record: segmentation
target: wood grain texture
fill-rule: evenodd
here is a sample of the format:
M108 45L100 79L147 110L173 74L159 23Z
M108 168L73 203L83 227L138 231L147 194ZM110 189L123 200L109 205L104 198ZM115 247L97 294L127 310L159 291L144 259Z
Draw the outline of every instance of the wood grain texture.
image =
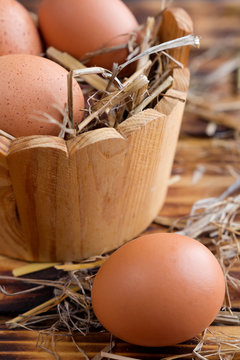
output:
M13 317L19 314L27 311L32 308L37 306L53 297L54 293L52 287L46 287L27 294L17 294L13 296L6 296L0 292L0 317L7 315ZM0 275L3 276L11 277L13 269L20 268L28 263L22 261L0 256ZM11 295L25 290L33 288L35 285L25 283L17 281L13 279L10 280L0 279L0 284L5 290L5 291ZM51 268L36 272L35 272L24 277L35 279L56 280L60 278L64 275L64 271L55 270L54 268ZM1 324L1 317L0 322Z
M240 172L239 153L239 149L231 139L225 140L186 137L182 137L178 143L172 174L179 176L179 181L169 187L166 202L160 214L164 216L169 216L178 218L189 213L194 202L204 198L218 196L225 191L227 187L231 185L236 179L233 170ZM193 177L195 172L200 164L206 170L196 183L193 182Z
M18 217L16 202L8 168L7 158L11 141L4 137L0 136L0 213L1 235L2 239L9 239L8 247L13 249L14 247L16 257L21 256L22 252L22 235L19 222Z
M56 244L52 240L55 236L59 224L64 223L68 232L67 219L71 213L68 204L64 204L61 209L62 219L58 218L59 202L63 195L65 203L68 199L68 187L64 181L68 181L68 168L67 151L65 141L56 137L32 136L17 139L12 142L9 152L8 157L9 170L17 203L22 230L24 234L24 239L22 243L23 252L21 258L28 260L33 259L40 260L44 258L55 256L56 250ZM13 254L14 248L5 247L7 249L1 248L2 254L9 255L8 250Z
M193 24L191 18L185 10L181 8L168 8L163 12L162 16L162 20L159 33L159 37L161 42L165 42L171 40L185 36L189 34L193 33ZM178 48L172 49L168 51L171 56L175 59L179 61L186 67L189 55L190 47L188 46Z
M54 339L50 337L47 338L43 336L39 338L37 333L33 331L19 330L20 331L5 330L3 326L0 329L0 360L22 360L33 359L35 360L54 359L54 356L46 352L36 344L41 345L58 355L60 360L84 359L83 355L72 341L70 337L62 336L60 334L56 335ZM119 355L131 357L138 359L148 360L153 359L161 359L169 356L191 354L197 343L196 338L186 343L169 347L155 348L147 348L128 344L117 339L113 339L116 343L113 352ZM110 341L110 336L107 332L100 334L94 334L83 337L76 334L75 339L77 344L88 356L91 359L105 347ZM229 336L239 336L240 332L239 327L225 326L215 327L213 326L209 328L213 333L220 332L224 335ZM217 345L205 345L203 350L217 350ZM233 358L238 360L240 357L238 353Z
M109 251L117 247L123 242L142 232L153 220L163 202L167 188L167 183L171 167L168 163L173 160L175 144L167 149L172 155L164 160L166 142L164 138L169 139L171 133L176 135L172 139L176 142L182 115L177 109L173 108L175 122L166 127L167 117L164 112L172 113L171 109L163 108L161 115L158 111L150 109L130 118L119 126L117 130L113 129L100 129L85 133L66 143L61 139L53 137L40 137L36 136L18 139L11 144L8 156L9 170L18 207L22 229L24 236L21 258L28 260L47 261L76 260ZM2 254L12 256L14 248L10 248L2 241L0 246Z
M118 126L118 130L126 139L128 143L128 156L125 163L125 171L126 177L124 191L122 195L123 203L122 213L128 216L122 216L121 223L119 227L119 236L124 238L125 241L132 238L144 230L152 221L163 202L164 195L167 188L167 184L165 178L161 183L163 187L159 188L159 172L163 162L165 162L162 156L162 143L163 137L167 135L164 131L165 124L167 120L166 115L151 109L149 109L137 115L134 115ZM127 232L123 233L126 228Z
M124 160L126 155L127 145L123 137L114 129L99 129L79 136L68 144L70 159L70 163L73 170L72 175L73 182L72 187L77 193L75 198L78 199L78 211L74 226L76 230L75 236L71 238L71 253L69 253L69 258L78 256L87 257L91 254L102 253L109 250L112 237L112 245L116 247L117 235L117 229L119 225L121 210L121 199L122 189L124 185Z

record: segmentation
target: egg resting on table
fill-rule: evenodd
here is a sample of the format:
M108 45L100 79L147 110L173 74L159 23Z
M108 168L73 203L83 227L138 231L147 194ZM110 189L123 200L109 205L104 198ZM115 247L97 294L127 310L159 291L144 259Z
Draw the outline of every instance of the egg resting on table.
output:
M0 55L15 54L21 54L19 53L37 55L42 52L42 46L39 33L37 28L31 16L27 10L18 2L14 0L0 0Z
M104 327L117 337L130 343L146 346L164 346L173 345L190 339L197 335L210 325L219 311L224 299L225 285L223 273L218 262L209 249L197 241L185 236L174 234L157 233L159 234L146 235L136 239L124 245L111 255L102 266L95 277L92 290L92 303L95 314Z
M0 57L0 91L1 95L0 100L0 129L16 137L32 135L58 135L60 131L60 127L47 121L41 121L33 119L32 116L40 116L44 119L43 115L38 112L45 112L61 123L63 119L62 113L52 105L58 105L63 112L67 101L67 72L64 68L52 61L38 56L20 54L22 55L8 55ZM83 117L84 100L82 92L77 82L73 80L73 95L74 117L75 122L79 123Z
M40 4L38 16L39 16L39 25L44 39L48 46L53 46L62 51L67 52L76 58L80 58L87 53L97 51L101 46L108 47L117 46L127 43L130 37L129 33L133 31L137 28L138 24L134 16L124 3L120 0L42 0ZM119 64L124 62L128 54L127 48L101 55L95 56L86 64L89 66L100 66L111 70L114 62ZM124 36L118 36L124 34Z

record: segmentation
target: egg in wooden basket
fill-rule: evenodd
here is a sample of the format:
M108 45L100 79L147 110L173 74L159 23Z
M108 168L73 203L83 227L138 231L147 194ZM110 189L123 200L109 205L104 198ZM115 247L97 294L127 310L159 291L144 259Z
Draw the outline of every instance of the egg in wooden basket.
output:
M94 52L102 48L108 49L114 46L115 50L92 57L90 59L87 64L90 66L102 66L111 70L113 63L121 63L125 61L128 54L127 43L131 37L131 33L139 26L134 16L125 4L120 0L42 0L39 9L39 25L44 39L48 46L53 46L58 49L69 53L75 57L80 58L89 53Z
M0 57L0 91L1 95L0 100L0 111L1 115L0 122L0 129L15 137L34 135L58 135L61 129L57 123L51 123L44 113L61 123L63 119L62 110L63 112L67 101L67 78L68 72L61 66L50 60L38 56L22 54L15 54L13 55L7 55ZM74 112L74 117L77 124L81 121L83 115L84 101L83 95L78 83L74 79L73 84Z

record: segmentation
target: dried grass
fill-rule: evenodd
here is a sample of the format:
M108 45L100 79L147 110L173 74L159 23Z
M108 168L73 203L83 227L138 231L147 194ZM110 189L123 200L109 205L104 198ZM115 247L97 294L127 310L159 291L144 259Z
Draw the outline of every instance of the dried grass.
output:
M231 314L231 307L230 288L233 287L239 291L240 289L240 281L231 274L232 267L239 261L240 247L239 243L240 237L240 195L229 196L237 191L239 194L240 182L240 178L238 178L233 185L228 188L223 194L216 198L203 199L195 203L187 220L185 227L179 233L197 239L202 242L211 249L218 259L221 265L225 275L226 285L226 308Z
M139 47L134 41L134 35L126 45L130 51L127 61L120 65L114 64L112 71L98 67L86 68L84 64L65 53L63 53L53 48L47 49L47 56L70 70L68 78L68 96L67 117L71 122L70 130L68 122L66 133L70 136L74 136L86 131L92 130L99 127L117 127L117 125L132 115L144 110L147 106L151 106L171 85L171 73L173 69L173 63L177 67L182 67L182 64L174 59L165 51L173 48L192 45L199 46L199 38L193 35L189 35L160 44L159 45L157 35L160 23L153 18L148 18L144 30L143 40ZM88 99L88 109L85 109L86 115L82 122L78 125L74 123L73 114L73 106L72 83L73 77L83 85L83 90L85 95ZM132 62L136 64L136 71L128 77L120 78L122 70L129 66ZM109 50L99 49L98 53L104 52ZM96 52L90 55L95 56Z

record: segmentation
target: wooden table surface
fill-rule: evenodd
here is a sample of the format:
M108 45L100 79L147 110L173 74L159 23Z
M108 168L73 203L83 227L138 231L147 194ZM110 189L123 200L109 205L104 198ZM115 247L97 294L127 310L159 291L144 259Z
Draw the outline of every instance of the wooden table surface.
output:
M170 186L165 205L161 211L160 216L175 218L188 214L194 202L202 198L218 196L231 184L235 181L240 172L240 164L239 160L240 144L234 137L236 133L231 129L219 127L214 136L206 136L206 129L209 122L203 120L186 112L183 123L172 174L177 181ZM226 43L226 38L231 39L232 46L240 46L240 5L239 0L213 1L187 1L177 0L174 4L185 8L193 18L195 26L195 33L201 36L201 51L193 51L191 63L196 65L196 58L206 50ZM52 296L52 291L45 290L33 294L27 298L22 295L14 297L0 296L0 360L54 359L53 355L41 349L37 345L38 333L22 329L11 330L6 328L5 321L43 302ZM159 359L164 357L190 353L196 344L195 340L174 347L156 348L152 349L133 346L118 340L114 353L141 359ZM75 340L78 344L87 354L91 359L109 343L109 334L105 333L93 334L84 337L78 335ZM160 0L127 0L126 2L135 14L139 21L144 21L148 15L156 15L160 10ZM80 359L84 358L70 339L65 337L56 340L56 351L60 359ZM0 274L11 275L11 270L21 265L20 261L0 257ZM219 65L220 59L212 63L206 63L206 67L199 72L198 77L200 82L210 72ZM223 326L216 328L224 333L240 337L240 326ZM39 0L20 0L30 11L37 11ZM232 296L233 305L236 310L240 311L240 294L236 292ZM7 289L10 293L19 290L19 285L14 282L9 282ZM204 169L204 173L196 181L194 177L199 166ZM163 228L157 225L153 223L147 231L155 231ZM227 88L228 93L226 96L232 97L231 89ZM235 113L235 119L239 118L239 113ZM48 276L46 270L43 276ZM212 325L211 330L216 330ZM239 354L234 358L240 358Z

